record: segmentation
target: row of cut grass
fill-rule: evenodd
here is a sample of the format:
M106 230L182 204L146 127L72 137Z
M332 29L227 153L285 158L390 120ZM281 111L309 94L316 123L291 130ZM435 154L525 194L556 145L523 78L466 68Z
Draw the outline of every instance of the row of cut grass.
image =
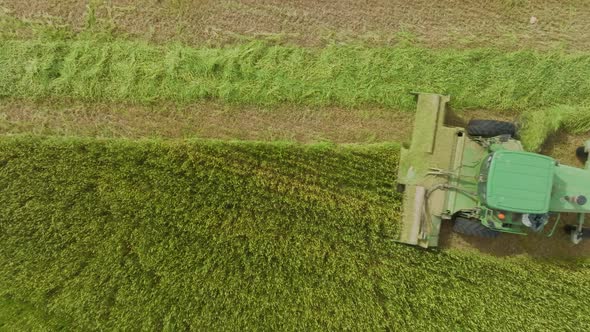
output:
M243 142L193 141L139 141L17 137L3 137L0 142L0 297L26 302L49 315L72 318L68 330L185 330L354 330L585 330L590 328L590 310L583 295L590 291L590 266L583 262L559 263L520 258L496 258L455 251L426 251L395 244L390 239L396 232L401 198L394 189L398 150L396 145L346 146Z
M59 41L0 40L0 96L34 99L53 97L73 98L88 101L109 101L143 103L156 101L191 102L208 99L214 99L232 103L273 105L284 103L354 107L371 104L410 110L415 107L409 91L427 91L453 95L455 107L501 110L530 110L558 105L590 105L590 54L563 54L558 51L544 52L526 51L506 52L490 49L462 50L432 50L401 44L395 47L366 47L350 45L335 45L320 49L313 49L256 42L223 48L194 48L178 45L157 46L141 42L113 39L80 39Z

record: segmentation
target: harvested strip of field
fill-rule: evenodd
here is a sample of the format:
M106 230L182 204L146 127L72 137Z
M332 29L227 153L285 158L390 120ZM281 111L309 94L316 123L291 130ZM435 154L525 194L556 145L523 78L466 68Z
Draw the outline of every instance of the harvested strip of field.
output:
M83 103L75 101L51 100L36 102L0 99L0 134L30 134L60 136L105 137L128 138L193 138L230 139L268 141L294 141L306 143L326 141L340 143L400 142L409 138L413 119L406 112L374 107L363 109L346 109L334 107L313 107L284 105L273 107L227 105L211 102L203 102L185 105L170 103L159 103L148 105L109 103Z
M491 0L483 1L373 0L369 1L347 0L297 0L293 1L271 0L173 0L135 0L94 0L88 1L66 0L1 0L0 5L0 34L21 37L39 33L39 25L48 25L78 31L96 25L101 25L123 34L158 42L177 41L194 45L234 43L253 38L273 38L308 46L326 45L335 42L361 41L378 45L388 44L406 38L416 39L428 47L492 47L506 49L530 48L588 50L590 43L587 33L590 29L590 2L583 0ZM8 14L18 17L25 22L13 22L9 20L2 26L2 8Z
M586 262L548 262L519 257L502 259L453 251L426 251L395 244L389 239L396 233L400 198L394 189L398 147L390 145L349 146L199 141L140 141L7 137L0 140L0 268L0 295L70 322L69 329L188 329L221 330L228 329L371 330L384 329L485 330L590 329L590 308L581 294L590 293L590 265Z
M192 48L178 45L156 46L141 42L116 40L105 42L93 39L49 42L26 40L0 41L0 96L32 99L55 98L69 98L95 102L129 102L133 103L174 102L187 103L212 99L225 102L258 105L279 105L285 103L321 106L329 105L347 107L370 105L412 110L415 104L409 91L420 90L451 94L456 108L470 108L519 111L558 105L590 105L590 54L568 55L557 52L522 51L507 53L497 50L431 50L408 46L369 48L354 46L331 46L320 49L309 49L256 42L224 48Z
M233 140L286 141L305 143L329 142L344 143L407 142L410 138L413 122L413 116L404 111L377 107L350 108L283 105L270 107L231 105L213 102L202 102L190 104L156 103L145 105L118 103L86 103L74 100L49 99L36 102L17 99L0 99L0 134L7 135L24 134L110 138L199 138ZM584 132L590 129L589 108L562 106L528 112L522 116L514 112L483 110L454 110L454 116L448 124L464 127L470 119L493 119L521 123L520 137L529 150L542 150L565 163L576 164L577 160L572 152L578 146L582 145L585 137ZM568 146L561 141L572 141ZM560 149L555 149L555 144L560 145Z

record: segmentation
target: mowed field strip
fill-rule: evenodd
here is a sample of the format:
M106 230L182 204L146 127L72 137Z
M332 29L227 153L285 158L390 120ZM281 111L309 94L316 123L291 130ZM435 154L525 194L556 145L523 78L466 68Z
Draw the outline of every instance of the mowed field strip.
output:
M462 50L432 50L405 44L389 47L335 46L313 49L256 42L221 48L196 48L177 45L160 46L118 39L106 41L93 36L86 38L48 41L28 40L3 40L0 55L0 96L13 99L8 104L20 109L16 100L37 101L52 99L89 103L119 103L144 106L133 110L150 110L149 105L165 103L177 104L186 110L185 104L214 100L240 109L244 106L264 106L260 116L254 114L250 119L267 117L261 114L277 108L292 110L292 117L305 117L309 107L344 107L353 119L370 119L374 110L377 119L387 116L382 108L411 112L415 106L410 91L433 91L453 95L453 107L462 110L487 110L523 116L518 121L525 123L523 139L528 149L538 150L549 135L563 128L573 133L582 133L590 130L590 55L579 53L524 51L507 52L490 49ZM224 131L224 115L218 112L220 132ZM194 122L195 114L187 114L186 123ZM370 142L370 137L365 133L359 138ZM177 118L183 118L183 112L177 112ZM376 128L376 134L382 132L382 128ZM299 116L298 109L304 108Z
M117 103L93 103L63 100L48 100L37 102L31 101L5 99L0 101L0 133L5 135L26 134L136 139L141 138L158 138L165 139L188 138L204 138L234 140L279 141L288 141L306 143L322 142L347 143L401 142L411 136L412 118L406 111L396 111L381 107L370 107L359 110L336 107L316 107L285 105L271 107L228 105L217 102L204 102L181 105L170 103L155 103L148 105Z
M308 47L324 46L334 43L364 42L370 45L390 45L404 39L412 39L430 48L466 48L489 47L509 50L522 49L557 49L586 51L590 45L588 36L590 3L584 0L473 0L465 1L443 0L434 2L426 0L409 1L399 0L343 0L335 2L328 0L296 0L292 1L272 0L187 0L135 1L123 0L103 1L51 0L37 1L1 0L0 12L22 20L5 19L2 35L21 38L39 34L39 25L79 32L92 25L101 25L120 34L157 43L179 42L190 45L219 45L242 43L246 40L269 38ZM535 17L535 23L531 25L531 17Z

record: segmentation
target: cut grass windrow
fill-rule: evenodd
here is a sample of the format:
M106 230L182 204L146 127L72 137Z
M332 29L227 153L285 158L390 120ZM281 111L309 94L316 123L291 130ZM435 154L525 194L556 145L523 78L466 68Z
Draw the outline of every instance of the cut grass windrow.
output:
M42 311L33 317L60 317L59 322L68 322L68 330L187 330L342 330L586 330L590 328L590 309L584 296L590 292L590 265L582 261L565 264L519 257L501 259L457 251L426 251L392 243L399 218L400 196L394 189L398 147L394 145L346 146L243 142L195 141L141 141L16 137L0 139L0 299L0 306L23 303L23 307Z
M185 103L211 99L240 104L271 105L286 103L309 105L352 107L374 105L410 110L415 106L409 92L419 90L452 95L454 107L521 111L560 105L590 105L590 54L563 54L558 51L543 52L527 51L506 52L490 49L464 50L430 50L403 44L393 47L368 48L359 46L337 45L319 49L313 49L256 42L223 48L194 48L178 45L155 46L146 43L123 40L74 39L61 41L0 40L0 96L34 99L53 97L75 98L86 101L148 103L156 101L165 101Z

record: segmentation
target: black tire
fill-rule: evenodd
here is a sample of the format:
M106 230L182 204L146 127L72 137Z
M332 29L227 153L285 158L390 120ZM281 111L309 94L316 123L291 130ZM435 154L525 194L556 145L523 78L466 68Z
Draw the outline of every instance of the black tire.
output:
M577 230L577 226L568 224L563 227L564 231L568 234L569 234L573 231ZM590 236L590 227L583 227L581 232L587 236Z
M576 150L576 155L579 160L583 162L586 162L588 159L589 154L585 150L584 146L579 146Z
M397 183L396 186L396 191L399 193L404 193L406 188L406 185L405 184Z
M509 135L512 137L516 137L517 131L516 125L513 123L501 121L491 120L470 120L467 126L467 132L470 136L493 137L503 135Z
M495 238L499 236L500 232L493 230L482 225L480 221L466 218L462 217L456 217L454 222L453 231L457 233L469 236L474 236L486 238Z
M573 231L577 229L578 228L574 225L568 225L570 224L566 225L563 228L566 233L569 234Z

